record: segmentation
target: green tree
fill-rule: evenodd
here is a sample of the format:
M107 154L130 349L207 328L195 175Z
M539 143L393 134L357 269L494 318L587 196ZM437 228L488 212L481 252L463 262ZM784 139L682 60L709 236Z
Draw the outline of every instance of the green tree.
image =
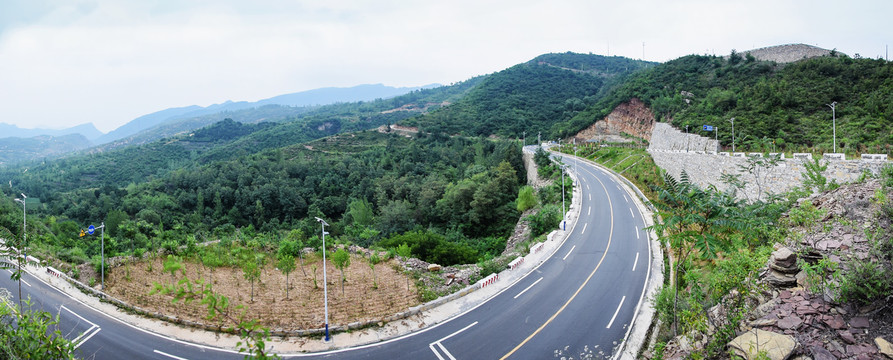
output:
M342 295L344 295L344 283L346 279L344 273L344 269L350 265L350 255L347 251L340 247L332 256L332 261L336 267L341 273L341 281Z
M9 359L44 359L48 360L65 359L74 359L75 344L64 337L58 328L59 316L54 317L48 312L33 309L29 298L25 301L26 307L18 311L10 304L10 294L6 292L3 301L0 301L0 323L4 324L0 328L0 358Z
M295 262L295 258L291 254L285 253L279 253L277 256L278 261L277 266L281 272L286 275L286 299L288 299L289 293L289 274L296 269Z
M250 297L252 303L253 301L253 297L254 283L260 278L262 266L261 264L264 260L264 256L261 254L253 254L247 251L242 255L241 268L243 272L243 277L250 282L251 288Z
M173 255L168 255L166 260L163 263L163 271L168 273L172 276L171 286L175 285L176 279L176 272L179 271L183 272L184 267L181 258L177 256Z

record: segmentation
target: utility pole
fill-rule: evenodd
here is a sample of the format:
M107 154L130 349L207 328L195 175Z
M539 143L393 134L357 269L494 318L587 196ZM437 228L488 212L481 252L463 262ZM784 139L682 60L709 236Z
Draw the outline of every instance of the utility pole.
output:
M830 104L826 104L826 106L829 106L832 110L832 116L833 136L833 152L837 154L836 147L836 101Z
M642 45L642 59L644 62L645 58L645 42L643 42Z
M525 131L523 133L522 131L523 146L521 147L526 146L526 131Z
M537 138L538 140L538 144L542 144L541 137L541 132L538 132Z
M732 136L733 144L732 142L733 147L732 151L734 154L735 150L735 139L734 122L735 118L733 117L729 120L728 120L732 125Z

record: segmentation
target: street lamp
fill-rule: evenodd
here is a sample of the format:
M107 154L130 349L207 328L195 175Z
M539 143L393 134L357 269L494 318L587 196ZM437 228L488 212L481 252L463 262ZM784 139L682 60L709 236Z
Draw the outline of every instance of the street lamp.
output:
M22 304L21 287L22 261L22 255L24 255L25 246L27 237L26 226L26 202L27 196L23 193L21 193L23 199L15 199L15 201L21 203L23 206L23 229L22 238L23 240L21 244L19 244L18 267L18 292L20 312L21 314L23 303Z
M565 167L564 165L561 165L562 181L562 214L563 218L562 223L562 230L566 230L566 220L565 199L565 183L564 179Z
M522 132L523 145L522 147L523 149L523 146L526 146L526 131Z
M829 106L832 110L832 114L833 136L833 152L836 153L836 101L830 104L826 104L826 106Z
M321 223L322 229L323 255L324 292L325 326L325 341L330 341L329 326L328 315L327 292L326 267L326 259L325 234L326 236L325 226L328 226L329 224L319 217L315 217L316 220Z
M733 154L735 151L735 139L734 122L735 118L733 116L732 118L728 120L731 124L732 130L731 128L732 133L733 147Z

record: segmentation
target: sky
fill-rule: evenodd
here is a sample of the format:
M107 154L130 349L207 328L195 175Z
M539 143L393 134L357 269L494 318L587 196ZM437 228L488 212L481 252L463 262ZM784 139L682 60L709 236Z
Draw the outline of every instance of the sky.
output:
M476 76L496 72L546 53L571 51L663 62L691 54L724 54L773 45L804 43L870 58L885 57L885 47L893 44L889 22L893 1L759 0L608 0L493 1L485 0L417 1L190 0L0 0L0 121L21 127L59 129L91 122L102 132L110 131L139 116L172 107L213 104L228 101L252 101L310 89L380 83L391 86L418 86L432 83L451 84Z

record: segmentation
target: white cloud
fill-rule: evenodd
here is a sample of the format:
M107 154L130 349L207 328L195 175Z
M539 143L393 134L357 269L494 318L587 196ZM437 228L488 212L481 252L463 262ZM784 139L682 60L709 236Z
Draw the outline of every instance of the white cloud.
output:
M327 86L350 86L365 83L384 83L397 86L419 85L433 82L450 83L503 69L546 52L574 51L612 54L640 59L644 41L645 59L663 61L692 53L714 52L720 54L782 43L803 42L873 57L883 53L884 16L893 10L887 2L857 2L846 6L804 1L588 1L584 0L491 2L463 0L450 2L364 1L292 2L197 1L70 2L49 0L37 3L19 1L1 10L23 15L0 29L0 121L26 126L64 127L90 121L106 132L140 115L174 106L206 105L227 100L255 100L285 93Z

